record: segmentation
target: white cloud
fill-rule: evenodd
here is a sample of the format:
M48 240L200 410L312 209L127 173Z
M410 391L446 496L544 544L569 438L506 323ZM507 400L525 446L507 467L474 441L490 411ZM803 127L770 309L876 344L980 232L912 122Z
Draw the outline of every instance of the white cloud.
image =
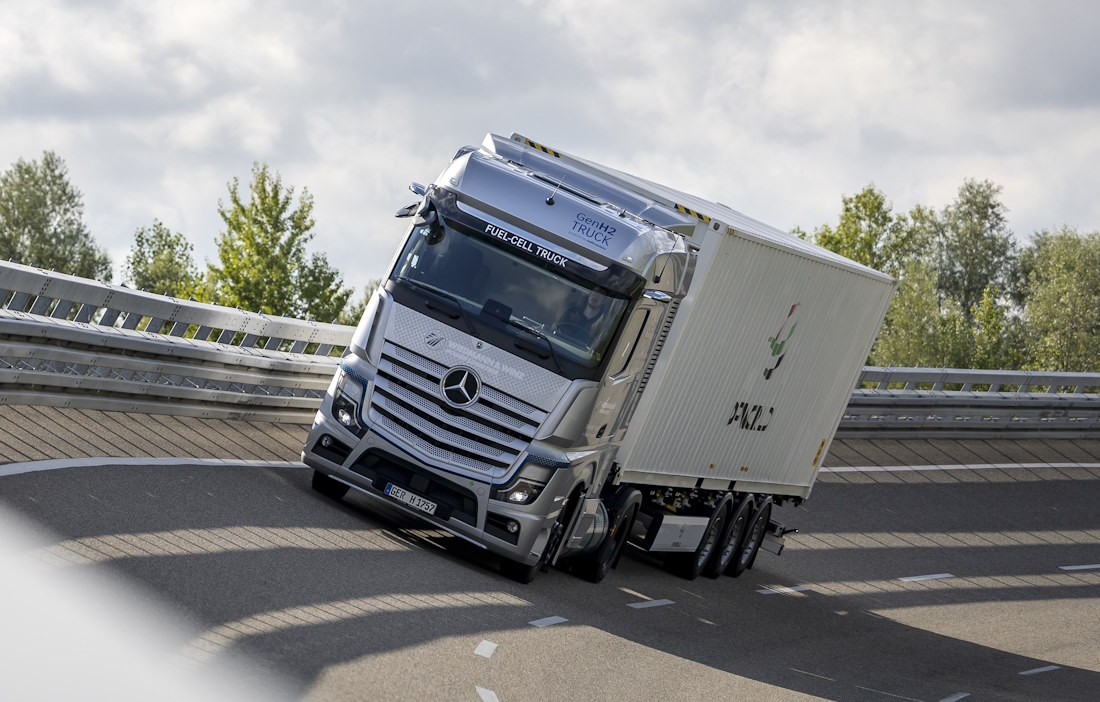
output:
M1100 207L1089 184L1100 149L1100 63L1092 46L1100 23L1100 8L1069 2L856 3L839 0L814 4L558 0L535 3L297 3L237 1L200 3L15 3L0 27L0 168L51 148L67 160L73 183L85 193L87 224L120 265L136 228L158 219L189 236L201 259L214 257L218 202L233 176L247 182L253 160L266 162L290 184L315 194L316 241L356 287L383 273L402 228L391 213L408 200L407 181L433 179L460 145L479 142L486 131L520 131L547 144L709 197L783 228L835 221L842 197L873 181L903 211L918 203L942 208L967 176L1002 183L1012 227L1024 238L1036 229L1065 222L1086 229L1100 229Z

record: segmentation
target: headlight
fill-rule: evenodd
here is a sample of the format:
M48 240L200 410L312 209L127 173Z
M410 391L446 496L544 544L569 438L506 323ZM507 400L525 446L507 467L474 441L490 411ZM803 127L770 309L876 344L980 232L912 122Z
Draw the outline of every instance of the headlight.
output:
M365 430L359 422L359 406L365 395L365 384L353 375L354 371L342 363L334 379L333 390L332 412L336 421L360 438L365 435Z
M524 479L520 479L507 486L494 490L492 494L492 498L498 500L507 502L511 504L524 505L534 502L545 487L545 485L537 482Z

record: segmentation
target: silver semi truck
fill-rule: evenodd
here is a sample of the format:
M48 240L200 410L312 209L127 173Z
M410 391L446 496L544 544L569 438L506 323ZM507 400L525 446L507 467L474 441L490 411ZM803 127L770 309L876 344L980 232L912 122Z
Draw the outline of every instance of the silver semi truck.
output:
M751 567L762 545L778 554L786 528L773 519L772 507L807 498L895 289L894 279L716 204L541 145L522 136L489 135L479 147L463 147L433 184L409 186L421 199L397 213L413 219L384 282L372 296L314 422L302 455L318 492L339 500L352 488L500 555L503 573L524 583L554 563L598 583L617 563L627 540L662 556L667 567L683 577L737 575Z

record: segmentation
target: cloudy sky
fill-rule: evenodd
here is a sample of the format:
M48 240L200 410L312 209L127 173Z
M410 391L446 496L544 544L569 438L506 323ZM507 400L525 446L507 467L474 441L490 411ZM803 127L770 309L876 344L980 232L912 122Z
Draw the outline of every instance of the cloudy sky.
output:
M158 219L193 242L199 261L215 257L215 238L223 227L216 210L233 176L247 184L253 161L266 162L296 188L308 187L315 199L316 235L314 242L357 288L384 272L404 225L391 214L410 200L407 182L433 180L459 146L480 143L486 132L521 132L536 141L713 199L783 229L836 222L842 197L874 182L902 212L919 203L942 208L967 177L1000 183L1012 228L1024 243L1035 230L1065 223L1087 231L1100 230L1100 48L1100 6L1088 0L904 2L665 0L468 0L392 2L218 0L214 2L75 2L0 0L0 169L52 149L68 162L71 182L84 193L85 222L116 263L116 282L136 228Z

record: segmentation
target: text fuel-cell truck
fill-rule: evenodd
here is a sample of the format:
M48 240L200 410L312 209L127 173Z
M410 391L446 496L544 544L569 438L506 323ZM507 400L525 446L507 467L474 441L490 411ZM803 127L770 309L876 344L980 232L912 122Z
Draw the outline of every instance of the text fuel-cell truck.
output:
M738 575L752 565L761 545L778 554L786 529L772 519L772 507L807 499L895 289L894 279L716 204L540 145L516 133L508 138L490 134L479 148L463 147L433 184L409 186L422 199L397 213L413 219L383 285L374 293L321 406L303 451L317 491L339 500L351 487L500 555L503 573L524 583L553 563L595 582L615 567L627 540L662 556L669 569L684 577Z

